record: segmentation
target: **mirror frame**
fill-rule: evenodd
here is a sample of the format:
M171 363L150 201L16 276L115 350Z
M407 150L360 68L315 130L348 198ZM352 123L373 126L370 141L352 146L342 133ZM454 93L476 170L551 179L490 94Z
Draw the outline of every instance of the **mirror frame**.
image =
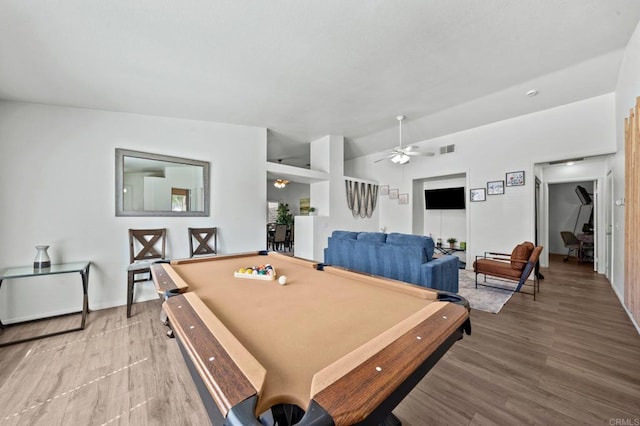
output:
M164 216L187 217L202 217L209 216L210 206L210 167L209 162L164 155L117 148L115 150L115 212L116 216ZM130 157L176 163L184 165L190 165L203 167L203 173L204 211L186 211L182 212L170 211L158 211L144 210L140 211L132 210L124 210L124 199L123 195L124 183L124 157Z

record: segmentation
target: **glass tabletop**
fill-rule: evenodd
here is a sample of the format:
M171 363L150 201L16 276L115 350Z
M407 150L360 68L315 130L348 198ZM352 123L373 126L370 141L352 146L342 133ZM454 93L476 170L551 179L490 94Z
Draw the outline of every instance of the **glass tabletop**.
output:
M89 261L83 261L81 262L65 263L52 265L48 268L37 269L32 266L26 266L6 268L0 272L0 280L15 278L19 278L45 275L49 275L78 272L79 273L87 269L91 262Z

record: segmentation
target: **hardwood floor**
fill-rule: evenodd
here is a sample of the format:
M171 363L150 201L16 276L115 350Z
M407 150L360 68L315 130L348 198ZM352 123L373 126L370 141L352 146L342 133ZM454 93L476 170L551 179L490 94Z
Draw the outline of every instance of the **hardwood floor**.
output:
M472 310L472 334L456 344L430 373L394 411L406 424L500 425L533 424L556 425L596 425L639 424L640 420L640 337L627 316L606 279L592 271L592 265L564 264L561 256L554 256L550 268L541 270L545 278L541 283L541 291L536 301L530 296L515 294L498 315ZM632 423L615 423L616 419L625 420Z
M640 337L623 310L606 279L590 270L589 265L565 264L555 256L550 268L541 270L544 275L538 300L534 302L531 296L516 293L498 315L472 310L473 333L457 343L394 411L405 425L421 426L428 424L468 425L509 425L532 424L559 425L636 425L640 420ZM206 414L174 340L167 338L159 319L160 301L134 304L132 317L126 320L125 307L90 312L86 330L12 346L0 348L0 425L209 425ZM77 324L80 316L71 316L6 329L0 339Z

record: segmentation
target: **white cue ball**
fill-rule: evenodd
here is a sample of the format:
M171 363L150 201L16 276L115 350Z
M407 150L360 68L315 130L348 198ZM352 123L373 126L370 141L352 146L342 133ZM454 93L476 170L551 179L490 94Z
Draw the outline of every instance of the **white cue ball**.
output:
M287 283L287 277L285 275L281 275L283 276L280 276L278 280L279 284L284 285Z

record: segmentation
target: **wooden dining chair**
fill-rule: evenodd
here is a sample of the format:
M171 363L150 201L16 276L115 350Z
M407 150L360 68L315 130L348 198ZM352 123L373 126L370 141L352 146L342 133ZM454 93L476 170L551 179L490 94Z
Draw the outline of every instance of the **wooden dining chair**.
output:
M267 241L267 250L275 250L274 242L275 232L275 228L276 224L274 223L267 223L266 229Z
M277 224L275 228L274 238L273 242L274 250L278 252L282 246L283 248L286 242L287 225L283 224Z
M189 249L191 258L197 255L208 255L217 254L217 227L203 228L194 228L188 227L189 243ZM194 243L198 244L194 250Z
M129 229L129 241L130 263L127 269L128 273L127 298L127 318L131 317L131 308L133 303L134 289L135 283L147 281L151 280L151 264L165 259L166 251L166 228L158 229Z

